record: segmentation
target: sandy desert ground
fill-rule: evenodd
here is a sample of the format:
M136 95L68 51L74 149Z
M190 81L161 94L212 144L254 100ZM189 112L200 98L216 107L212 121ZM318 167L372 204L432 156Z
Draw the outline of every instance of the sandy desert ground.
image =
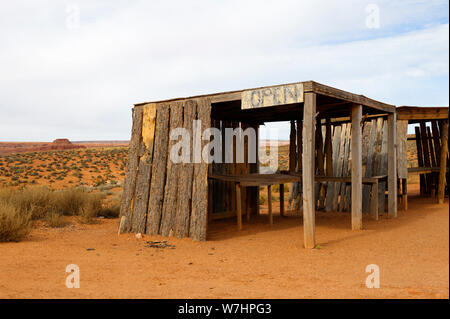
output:
M117 235L117 219L101 219L95 225L75 225L62 228L36 227L25 241L14 243L0 243L0 298L449 298L449 204L437 205L433 199L421 199L411 196L408 212L400 211L398 219L387 219L384 215L378 222L364 217L364 231L350 231L350 215L346 213L317 213L316 235L320 249L302 249L303 232L301 216L275 217L275 224L270 227L264 214L252 219L241 232L237 232L234 220L216 221L209 225L208 242L194 242L189 239L168 238L168 243L175 248L148 248L146 242L164 240L158 236L148 236L138 239L133 235ZM65 286L67 264L77 264L80 268L80 289L70 289ZM377 264L380 268L380 289L368 289L365 285L367 274L364 269L370 264Z

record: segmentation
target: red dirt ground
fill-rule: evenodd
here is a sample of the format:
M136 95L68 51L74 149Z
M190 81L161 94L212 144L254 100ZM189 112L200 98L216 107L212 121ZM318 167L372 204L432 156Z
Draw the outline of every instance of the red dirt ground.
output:
M377 222L364 217L364 231L351 231L349 213L317 213L316 241L323 248L311 250L302 248L303 236L301 216L275 217L275 224L270 228L266 216L262 215L244 223L244 230L237 232L234 220L215 221L209 226L208 242L194 242L189 239L168 238L168 243L175 245L175 249L146 248L144 243L149 240L163 240L158 236L146 236L138 240L132 235L117 235L117 220L101 220L95 225L74 225L59 229L40 227L34 230L25 241L17 243L0 243L0 298L449 298L449 204L437 205L432 199L410 198L408 212L400 211L398 219L388 219L384 216ZM381 286L378 290L365 288L366 268L367 264L378 264L381 274ZM65 285L67 264L78 264L81 274L81 289L68 289ZM86 248L96 248L92 252Z

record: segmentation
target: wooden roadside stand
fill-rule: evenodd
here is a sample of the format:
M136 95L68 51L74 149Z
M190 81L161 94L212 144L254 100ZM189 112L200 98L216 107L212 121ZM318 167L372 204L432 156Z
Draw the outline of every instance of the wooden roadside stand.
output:
M351 229L362 230L363 211L368 212L376 219L385 211L385 193L387 189L387 217L397 217L397 115L395 106L311 81L265 87L137 104L133 109L133 122L129 153L120 214L119 233L129 232L168 236L189 237L197 241L206 241L208 224L218 219L233 217L237 219L238 229L243 229L242 215L248 221L252 215L259 214L259 193L261 185L268 188L269 226L274 222L271 193L274 185L280 185L280 215L285 215L284 183L298 184L303 216L303 243L306 248L316 248L315 211L320 210L351 211ZM263 174L259 162L259 126L267 122L284 122L290 126L289 170ZM180 142L172 136L175 128L182 128L189 133L189 152L183 155L187 161L175 162L170 151ZM212 152L209 148L213 143L220 152L213 162L204 162L202 152ZM226 133L242 127L243 133L233 134L233 143L225 145ZM204 139L204 129L210 129L220 133L221 137ZM236 149L244 147L243 161L237 161ZM249 127L254 129L257 143L251 143ZM252 161L250 150L256 152L256 161Z
M443 204L445 194L448 194L449 177L448 168L448 131L449 107L430 107L402 106L397 108L397 126L399 130L397 137L397 142L399 145L399 160L398 164L400 184L402 189L400 198L402 202L403 209L407 210L408 206L407 183L408 175L420 175L420 196L435 196L438 203ZM414 141L416 145L418 165L414 167L409 167L406 152L406 145L407 141ZM408 137L407 131L408 125L414 126L415 137Z

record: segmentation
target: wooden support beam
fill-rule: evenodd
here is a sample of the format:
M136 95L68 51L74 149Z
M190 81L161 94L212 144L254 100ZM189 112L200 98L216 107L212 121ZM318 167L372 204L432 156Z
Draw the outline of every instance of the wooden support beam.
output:
M273 220L272 203L272 196L271 185L268 185L268 209L269 221L270 225L273 225Z
M290 135L289 154L289 171L291 172L295 172L296 164L296 134L295 121L290 121Z
M280 200L280 215L282 216L286 215L284 213L284 184L280 184L279 186L280 198L279 196Z
M333 176L333 165L332 158L333 154L332 149L332 133L331 131L332 127L331 127L329 119L327 119L326 124L325 144L325 148L326 168L326 175L329 176Z
M407 211L408 207L408 203L407 186L407 180L408 179L404 178L402 180L402 202L404 211Z
M388 124L388 217L390 218L397 217L397 176L396 145L396 113L392 113L388 115L387 126Z
M372 217L376 220L378 220L379 216L378 209L378 181L376 181L376 182L372 184L371 191L371 211Z
M303 128L302 124L302 120L298 119L300 120L297 120L297 163L297 170L295 171L299 172L302 171L302 152L303 154L302 146L303 148L302 140Z
M242 230L242 214L241 195L241 187L239 183L236 183L235 187L236 195L236 204L237 218L237 222L238 230Z
M422 141L419 127L415 127L416 141L417 153L418 163L418 167L424 167L423 153L422 146ZM420 175L420 195L423 196L426 192L426 184L425 175L421 174Z
M314 190L315 160L314 156L315 146L315 130L316 98L316 94L308 92L305 95L303 121L303 132L302 136L303 150L302 163L303 205L304 244L305 248L315 248L315 215Z
M430 155L429 144L427 138L428 137L426 127L426 121L420 121L420 128L422 140L422 146L424 161L424 165L427 167L431 167ZM427 174L425 175L426 185L426 193L427 195L431 195L432 183L432 178L431 174Z
M448 132L449 126L448 122L443 123L443 128L441 132L441 136L440 159L440 172L439 176L438 197L438 203L440 204L444 203L445 189L447 161L448 145Z
M351 156L351 177L352 181L351 188L351 206L352 226L352 230L362 230L362 134L361 129L362 109L362 105L356 104L352 106L351 116L352 114Z

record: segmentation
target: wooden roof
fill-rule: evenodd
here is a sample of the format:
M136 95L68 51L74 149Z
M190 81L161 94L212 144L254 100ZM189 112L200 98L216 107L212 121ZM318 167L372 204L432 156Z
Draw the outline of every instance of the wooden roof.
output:
M328 100L328 105L333 108L340 107L346 103L353 103L360 104L366 107L385 112L395 112L395 106L374 100L361 95L356 94L341 90L328 86L312 81L307 81L305 82L299 82L284 84L282 85L298 84L303 83L304 93L313 92L324 98L323 101ZM243 92L248 90L239 90L235 91L231 91L219 93L200 95L188 97L183 97L172 99L157 101L147 102L135 104L135 106L144 105L150 103L156 103L169 102L186 99L205 97L209 97L212 103L220 103L241 101L242 92ZM275 87L279 85L273 85L271 86L267 86L249 89L250 90L254 90ZM318 102L318 107L322 104Z
M397 120L407 120L411 121L424 120L428 120L449 119L449 107L430 107L408 106L401 106L397 108Z

